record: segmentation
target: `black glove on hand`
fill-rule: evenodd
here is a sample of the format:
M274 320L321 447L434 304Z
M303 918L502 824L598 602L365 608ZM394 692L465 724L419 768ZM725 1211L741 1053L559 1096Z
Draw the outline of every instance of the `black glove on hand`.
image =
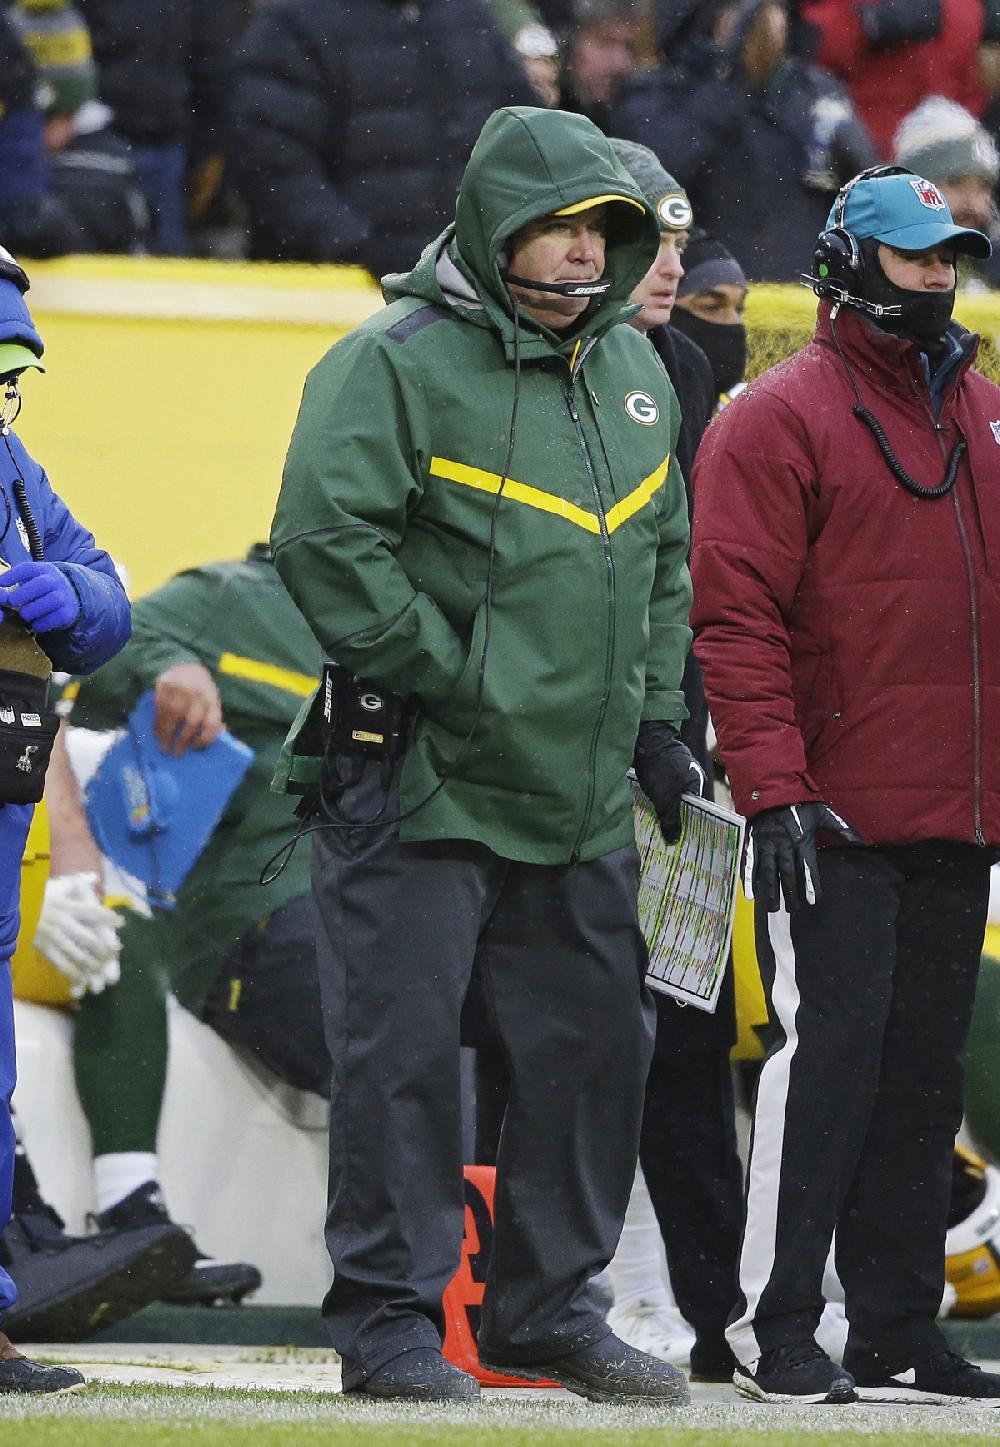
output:
M871 49L880 50L903 43L925 41L939 36L942 21L940 0L879 0L879 3L865 4L859 7L858 12L862 27Z
M769 913L781 909L783 895L785 908L790 911L821 901L821 889L815 836L818 831L835 834L847 844L863 844L862 838L839 816L824 803L805 802L766 810L751 819L744 867L744 887L747 897L761 902Z
M664 722L652 721L640 724L634 755L634 766L639 785L654 807L665 843L674 844L680 836L680 811L682 794L702 795L705 773L682 741L675 726Z

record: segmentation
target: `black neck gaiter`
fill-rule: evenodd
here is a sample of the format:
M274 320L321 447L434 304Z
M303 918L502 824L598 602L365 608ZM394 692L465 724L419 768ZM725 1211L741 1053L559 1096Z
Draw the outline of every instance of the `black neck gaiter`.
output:
M900 288L885 277L878 256L878 240L867 238L860 243L865 262L865 278L861 294L866 301L884 306L900 306L900 316L870 317L880 329L898 337L914 341L923 351L938 346L951 321L955 302L955 289L944 292L918 292Z
M726 393L745 377L747 361L747 343L746 328L743 323L720 323L708 321L679 306L675 306L669 324L686 335L706 354L712 368L717 394Z

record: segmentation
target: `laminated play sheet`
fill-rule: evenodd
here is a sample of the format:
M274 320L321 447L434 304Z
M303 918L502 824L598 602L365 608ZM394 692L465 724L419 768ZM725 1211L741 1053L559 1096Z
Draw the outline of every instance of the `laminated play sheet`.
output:
M653 808L634 781L636 843L640 856L639 914L650 957L646 981L650 987L703 1010L714 1012L730 949L745 825L742 817L705 800L689 795L682 796L681 836L676 846L665 845Z

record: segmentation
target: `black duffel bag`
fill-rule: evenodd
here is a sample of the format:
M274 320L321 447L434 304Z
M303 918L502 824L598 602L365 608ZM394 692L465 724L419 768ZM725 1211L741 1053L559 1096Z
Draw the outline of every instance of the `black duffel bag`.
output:
M46 773L59 724L59 715L49 707L49 680L23 673L0 669L0 803L38 803L42 798Z

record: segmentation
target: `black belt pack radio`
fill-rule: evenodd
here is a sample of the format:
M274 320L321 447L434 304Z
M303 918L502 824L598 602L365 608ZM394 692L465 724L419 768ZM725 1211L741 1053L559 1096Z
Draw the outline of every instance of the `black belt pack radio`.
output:
M321 688L322 715L327 736L327 752L334 755L360 755L377 758L394 758L403 753L406 743L408 712L402 699L378 686L368 683L346 668L329 660L324 663Z

